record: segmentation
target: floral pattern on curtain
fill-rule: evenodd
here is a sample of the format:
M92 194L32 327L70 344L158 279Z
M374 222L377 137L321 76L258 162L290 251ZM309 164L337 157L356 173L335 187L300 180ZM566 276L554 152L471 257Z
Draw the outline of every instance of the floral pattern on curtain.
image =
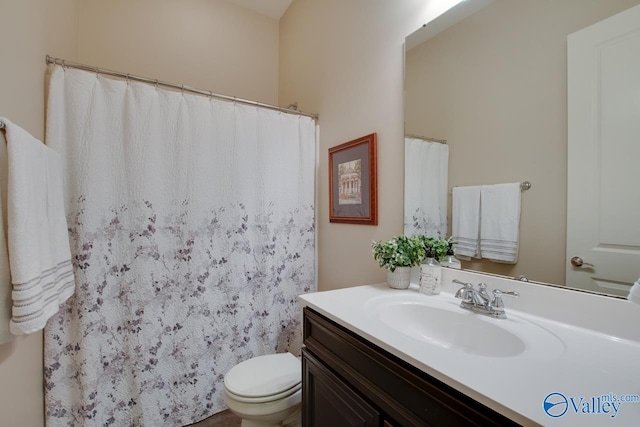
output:
M405 142L405 191L404 214L404 234L408 236L422 235L445 239L447 232L448 158L449 154L448 146L444 144L406 137Z
M51 75L46 142L65 158L68 220L77 291L45 328L45 397L47 426L180 426L195 422L223 409L223 376L240 361L263 354L288 351L298 355L301 344L301 314L296 295L315 290L315 220L314 215L315 123L307 118L154 88L148 85L114 80L91 73L54 67Z

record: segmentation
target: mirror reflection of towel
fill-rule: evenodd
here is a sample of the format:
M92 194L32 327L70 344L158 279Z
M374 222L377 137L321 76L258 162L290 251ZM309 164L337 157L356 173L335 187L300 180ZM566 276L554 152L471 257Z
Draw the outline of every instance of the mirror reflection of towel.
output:
M467 186L465 187L454 187L452 191L452 233L455 244L455 256L464 259L464 257L480 257L480 248L479 244L480 232L480 224L481 186Z
M490 185L482 185L481 190L480 252L482 257L498 262L513 264L517 262L519 245L519 229L521 205L521 193L520 182L513 183Z

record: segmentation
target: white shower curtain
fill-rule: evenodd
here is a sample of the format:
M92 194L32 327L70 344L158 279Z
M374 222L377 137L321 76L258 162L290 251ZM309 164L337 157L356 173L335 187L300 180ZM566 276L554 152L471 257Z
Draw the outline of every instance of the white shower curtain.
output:
M445 238L447 231L447 202L448 180L448 165L449 147L445 144L426 141L421 139L405 137L405 194L404 217L404 234L408 236L423 235L430 237Z
M155 88L151 85L110 79L93 73L56 66L52 69L47 116L47 144L61 154L66 164L66 201L77 292L49 323L45 331L45 389L47 426L183 426L222 410L223 375L236 363L259 354L289 351L298 354L301 344L301 313L295 296L315 290L315 238L314 195L316 126L310 118Z

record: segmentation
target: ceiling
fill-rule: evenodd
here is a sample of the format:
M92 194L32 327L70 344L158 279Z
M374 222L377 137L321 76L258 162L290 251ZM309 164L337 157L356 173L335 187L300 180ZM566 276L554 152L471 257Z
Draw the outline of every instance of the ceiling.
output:
M259 13L273 18L279 20L290 5L293 0L226 0L230 2L255 11Z

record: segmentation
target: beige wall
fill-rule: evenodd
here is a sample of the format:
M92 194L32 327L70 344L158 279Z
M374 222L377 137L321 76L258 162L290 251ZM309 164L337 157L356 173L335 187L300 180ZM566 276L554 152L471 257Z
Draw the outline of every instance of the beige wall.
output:
M372 260L370 244L372 240L387 239L402 232L403 198L403 45L406 36L443 11L452 2L433 0L404 0L400 2L384 0L295 0L281 20L280 31L280 102L284 105L297 99L301 110L320 113L318 233L319 241L318 267L319 289L324 290L383 281L386 273ZM328 148L373 132L378 133L378 226L371 226L329 223L328 210Z
M462 267L509 275L524 274L531 279L553 283L565 283L567 125L566 40L567 35L640 2L636 0L569 0L555 1L523 0L499 0L407 54L407 131L413 133L448 139L450 149L449 186L458 186L530 180L533 188L522 194L520 261L515 265L498 264L488 261L464 263Z
M46 54L57 55L72 59L76 57L77 0L1 0L0 7L2 18L0 26L0 116L5 116L42 140L44 136L44 75ZM4 426L40 426L44 424L43 413L43 367L42 332L23 337L18 337L11 343L0 345L0 424ZM6 155L4 139L0 136L0 147ZM0 286L9 286L6 282Z
M80 0L80 9L78 52L78 61L86 64L152 78L232 96L274 104L278 102L278 21L233 4L220 0Z

